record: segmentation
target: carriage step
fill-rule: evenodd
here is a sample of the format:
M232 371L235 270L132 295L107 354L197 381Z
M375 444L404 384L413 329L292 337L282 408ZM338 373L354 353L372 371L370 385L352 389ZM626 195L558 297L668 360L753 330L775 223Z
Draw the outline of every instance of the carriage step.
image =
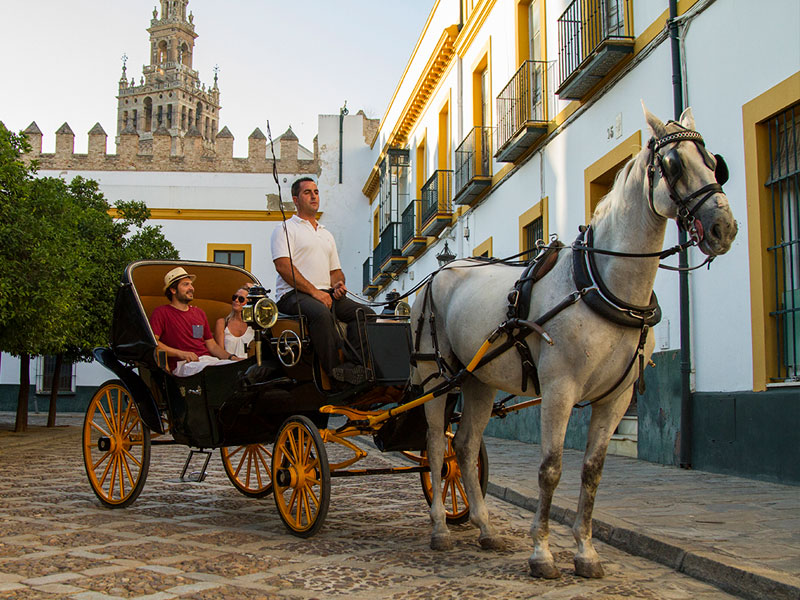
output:
M196 449L190 449L180 476L178 480L180 482L189 482L198 483L204 481L207 474L207 468L212 455L212 450ZM199 455L204 455L201 471L193 471L187 474L192 460L196 454Z

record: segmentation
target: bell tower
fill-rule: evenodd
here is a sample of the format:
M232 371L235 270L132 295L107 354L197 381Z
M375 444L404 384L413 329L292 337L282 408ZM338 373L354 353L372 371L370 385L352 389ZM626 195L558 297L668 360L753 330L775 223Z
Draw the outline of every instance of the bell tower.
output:
M187 10L188 0L160 0L161 12L154 8L148 32L150 36L150 64L144 66L139 83L133 77L128 83L124 56L121 77L119 83L117 137L124 131L138 133L141 141L151 140L154 131L164 128L173 138L173 150L177 147L178 138L184 138L188 132L201 136L206 147L213 148L218 128L220 107L216 68L213 85L207 86L200 81L198 72L192 68L196 35L193 14Z

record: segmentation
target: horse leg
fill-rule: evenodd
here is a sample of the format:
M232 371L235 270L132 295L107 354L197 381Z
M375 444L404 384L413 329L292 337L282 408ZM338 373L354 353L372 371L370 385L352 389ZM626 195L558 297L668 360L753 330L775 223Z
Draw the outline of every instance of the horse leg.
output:
M592 516L596 494L600 481L607 450L611 437L627 408L632 394L632 387L628 387L624 392L609 402L593 405L581 478L581 488L576 517L572 530L578 547L574 560L576 574L589 578L600 578L605 575L599 557L592 544Z
M452 543L449 530L446 523L446 514L442 497L442 469L444 458L445 446L444 423L446 396L441 396L425 403L424 406L428 429L427 436L427 454L430 471L432 498L430 510L430 516L433 527L430 544L432 550L448 550L452 548Z
M464 404L463 414L453 441L453 444L469 504L469 521L480 529L479 544L484 549L502 550L506 547L503 538L494 532L489 522L488 512L480 485L479 475L476 468L483 432L490 418L493 404L494 390L474 377L470 377L462 385Z
M558 403L546 400L542 403L541 416L541 439L542 461L539 468L538 480L539 486L539 504L530 531L534 546L534 550L528 560L531 576L549 579L554 579L561 576L549 547L549 514L555 490L560 480L562 465L563 445L567 426L573 404L570 399L576 395L568 393L566 389L557 389L548 394L548 398L559 398Z

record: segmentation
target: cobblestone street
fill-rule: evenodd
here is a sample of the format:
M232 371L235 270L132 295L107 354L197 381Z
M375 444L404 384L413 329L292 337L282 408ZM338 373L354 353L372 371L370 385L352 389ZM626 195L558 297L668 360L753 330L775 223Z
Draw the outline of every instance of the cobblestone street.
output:
M555 581L534 580L527 574L531 512L488 497L493 522L510 543L507 552L484 552L477 547L477 531L469 525L453 527L455 549L437 554L428 549L429 519L417 475L333 479L330 511L325 526L317 536L304 540L288 534L279 518L271 495L258 501L241 495L229 482L215 452L205 483L177 483L186 454L185 447L154 446L149 476L140 498L126 510L102 509L86 479L80 449L80 427L73 425L49 429L32 425L24 435L0 431L0 597L9 599L70 598L83 600L195 598L209 600L221 598L393 598L407 600L427 598L534 598L595 599L624 597L654 599L727 598L731 596L663 566L598 543L607 576L591 581L575 577L572 565L573 541L568 528L553 523L553 548L563 576ZM375 452L367 461L372 466L387 466L386 457Z

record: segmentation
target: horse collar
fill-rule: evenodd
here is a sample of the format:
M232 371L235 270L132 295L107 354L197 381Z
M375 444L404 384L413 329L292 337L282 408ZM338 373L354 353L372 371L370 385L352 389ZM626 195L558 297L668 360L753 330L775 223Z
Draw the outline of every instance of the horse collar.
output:
M593 246L593 229L590 225L580 234L573 245L573 274L574 282L585 303L595 312L616 324L627 327L640 328L644 325L651 327L661 321L662 314L655 292L651 293L650 305L644 306L633 305L615 296L607 287L601 277L595 261L594 254L591 250Z

